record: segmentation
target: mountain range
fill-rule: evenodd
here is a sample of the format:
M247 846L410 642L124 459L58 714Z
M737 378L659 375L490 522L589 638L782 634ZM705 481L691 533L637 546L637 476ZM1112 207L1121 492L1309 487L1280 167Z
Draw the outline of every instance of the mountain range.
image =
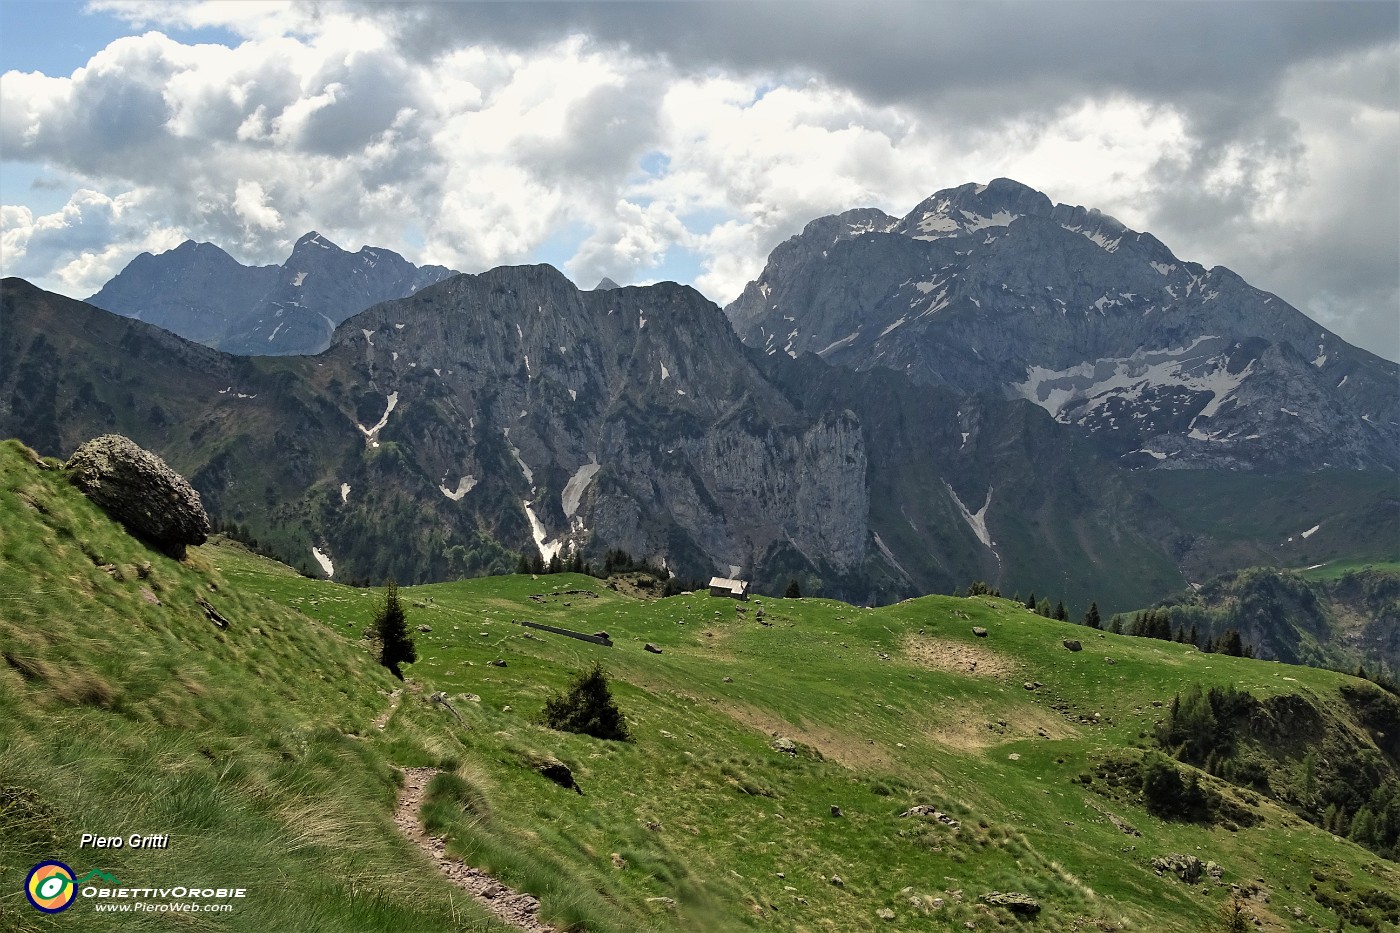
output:
M762 275L725 311L684 285L579 289L550 266L501 267L476 276L414 266L386 249L347 253L308 233L282 267L246 268L207 243L140 257L85 304L6 279L0 304L0 432L61 457L92 435L117 430L165 457L198 488L215 520L307 572L347 579L420 582L511 568L517 554L626 549L689 579L741 574L769 593L798 577L805 590L868 603L957 589L976 579L1109 610L1134 608L1240 566L1393 558L1399 536L1397 366L1356 348L1229 272L1179 261L1159 242L1096 212L1056 205L1034 190L1005 179L938 192L901 220L870 209L819 219L774 251Z
M456 273L442 266L417 267L392 250L368 247L351 254L314 231L300 238L283 265L245 266L214 244L190 241L157 256L144 252L86 301L108 311L150 323L189 339L239 355L315 354L327 349L334 328L352 315L381 301L404 297Z

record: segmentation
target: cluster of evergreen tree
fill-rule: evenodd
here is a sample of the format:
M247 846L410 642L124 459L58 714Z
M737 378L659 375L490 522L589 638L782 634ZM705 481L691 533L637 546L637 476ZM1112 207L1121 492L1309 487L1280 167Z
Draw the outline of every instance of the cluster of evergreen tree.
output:
M1108 630L1113 633L1152 638L1195 646L1205 653L1215 653L1239 657L1255 657L1253 647L1245 644L1238 630L1231 628L1217 636L1202 635L1193 622L1189 630L1182 626L1173 624L1173 612L1171 608L1163 607L1136 612L1130 616L1116 615L1112 618Z
M1205 653L1216 653L1240 657L1255 657L1253 647L1244 643L1238 629L1229 629L1216 637L1202 636L1193 622L1189 630L1182 626L1173 626L1173 614L1171 608L1162 607L1137 612L1129 616L1114 614L1108 627L1109 632L1194 645ZM1013 598L1027 609L1047 618L1063 621L1069 621L1069 612L1062 598L1052 607L1049 598L1038 598L1033 591L1024 601L1018 592ZM965 597L984 596L1001 597L1001 591L980 580L970 584L964 593ZM1080 623L1094 629L1103 629L1103 620L1097 602L1093 600Z
M1351 755L1336 749L1324 753L1313 747L1303 759L1296 789L1285 783L1278 791L1270 786L1270 774L1264 764L1242 752L1241 741L1248 736L1249 722L1262 706L1251 693L1229 686L1214 686L1206 690L1197 683L1175 697L1154 738L1170 757L1196 766L1219 778L1291 801L1310 821L1390 859L1400 857L1400 789L1374 751ZM1194 796L1171 778L1158 773L1152 792L1161 795L1156 807L1184 816L1195 805ZM1376 700L1373 704L1387 711L1394 708Z
M519 574L534 574L579 573L604 578L614 574L629 573L645 573L664 580L670 576L663 569L650 565L644 560L639 560L623 549L606 550L601 568L595 569L593 564L584 560L581 550L574 549L566 556L562 557L557 553L547 561L539 554L528 556L523 553L518 556L515 572Z
M1018 592L1012 597L1012 601L1020 603L1027 609L1047 618L1063 621L1069 621L1069 612L1062 598L1052 607L1048 598L1038 598L1033 591L1024 601ZM999 589L979 580L970 584L964 593L965 597L986 596L1001 598L1002 594ZM1097 604L1093 603L1085 618L1085 623L1097 628L1099 619Z
M1211 774L1239 784L1250 784L1267 791L1267 774L1253 762L1239 762L1235 758L1238 729L1260 705L1249 691L1242 691L1232 686L1213 686L1206 690L1194 683L1184 694L1175 694L1167 715L1157 729L1156 737L1159 744L1178 759L1202 768Z
M1153 814L1165 819L1180 819L1194 821L1202 821L1209 818L1210 799L1200 784L1198 773L1193 772L1185 779L1173 761L1160 753L1150 752L1144 758L1142 764L1142 790L1146 807Z
M1069 613L1062 599L1052 608L1048 598L1038 598L1033 591L1022 603L1026 609L1033 611L1044 617L1062 621L1068 621ZM1018 593L1014 600L1020 601Z
M561 558L557 552L547 561L538 553L530 557L523 553L519 557L514 571L518 574L533 574L538 575L564 573L577 573L593 575L593 569L590 564L584 562L581 551L574 550L567 558Z
M605 579L614 575L628 573L641 575L637 585L644 589L656 589L659 584L662 596L672 596L698 589L704 585L702 581L673 577L665 570L633 557L630 553L622 549L610 549L605 552L601 567L595 567L592 563L584 561L581 551L575 550L566 557L555 555L547 561L537 554L529 558L523 553L518 557L515 573L540 575L562 573L579 573Z
M1330 832L1346 838L1391 860L1400 860L1400 786L1391 781L1375 787L1364 804L1350 814L1344 806L1335 802L1329 803L1322 816L1321 825Z

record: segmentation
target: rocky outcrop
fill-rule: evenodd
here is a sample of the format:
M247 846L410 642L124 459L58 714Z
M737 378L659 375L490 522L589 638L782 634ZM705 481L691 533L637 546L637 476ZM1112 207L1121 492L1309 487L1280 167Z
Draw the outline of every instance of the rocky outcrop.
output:
M87 442L77 449L66 465L73 483L91 499L131 530L177 558L184 558L186 546L203 544L210 532L210 523L198 493L160 458L120 435L105 435Z
M1177 853L1173 853L1165 856L1154 857L1151 863L1154 870L1161 874L1169 873L1174 874L1184 882L1192 884L1199 880L1204 869L1204 865L1199 858L1193 855L1185 855Z

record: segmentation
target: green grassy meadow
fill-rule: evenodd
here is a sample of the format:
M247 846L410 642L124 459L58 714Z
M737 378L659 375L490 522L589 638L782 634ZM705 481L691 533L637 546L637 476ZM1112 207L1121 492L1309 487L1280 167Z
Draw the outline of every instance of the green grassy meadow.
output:
M1358 681L1331 672L1200 653L1177 644L1106 634L1044 619L1005 599L927 597L873 610L820 599L730 601L699 593L644 601L584 575L506 576L400 589L421 660L406 668L407 690L382 730L374 726L399 682L373 661L363 636L381 593L312 579L220 540L177 562L146 548L12 442L0 446L0 890L0 930L456 931L505 929L449 884L392 825L398 767L440 767L423 815L456 855L542 900L541 918L563 929L600 931L961 929L1222 931L1232 883L1268 891L1245 902L1262 930L1338 930L1339 914L1322 901L1369 901L1400 888L1400 866L1321 830L1264 797L1201 776L1252 819L1207 825L1158 820L1131 794L1109 791L1102 776L1141 755L1172 696L1193 684L1238 686L1261 698L1298 693L1351 729L1339 688ZM81 903L53 918L32 910L20 890L29 865L57 857L81 872L100 866L128 884L186 877L245 886L250 895L229 915L124 915L119 923ZM634 739L622 744L551 731L532 722L547 698L596 660L608 670ZM78 851L80 833L170 832L169 851ZM1175 852L1218 862L1223 875L1189 885L1153 870L1150 859ZM1028 920L980 901L990 891L1029 893L1044 909ZM550 783L529 765L551 755L570 766L583 794ZM611 635L611 649L523 627L518 619ZM917 803L932 806L956 823L902 814ZM230 621L226 630L209 622L201 598ZM772 747L778 735L795 742L795 755ZM455 715L429 697L445 692Z

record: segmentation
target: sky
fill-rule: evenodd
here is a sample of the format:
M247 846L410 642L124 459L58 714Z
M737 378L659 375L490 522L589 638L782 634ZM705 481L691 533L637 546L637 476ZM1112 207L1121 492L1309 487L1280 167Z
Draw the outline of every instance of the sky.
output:
M470 273L505 264L550 262L587 289L605 275L624 285L680 280L725 305L759 274L771 249L819 216L868 205L901 217L934 191L1005 175L1045 192L1053 201L1095 207L1163 240L1181 259L1228 267L1356 344L1395 361L1400 355L1400 3L1386 2L1070 2L554 2L392 3L231 0L0 1L0 271L84 299L143 251L158 253L189 239L216 243L245 264L282 263L297 238L313 228L350 251L369 244Z

